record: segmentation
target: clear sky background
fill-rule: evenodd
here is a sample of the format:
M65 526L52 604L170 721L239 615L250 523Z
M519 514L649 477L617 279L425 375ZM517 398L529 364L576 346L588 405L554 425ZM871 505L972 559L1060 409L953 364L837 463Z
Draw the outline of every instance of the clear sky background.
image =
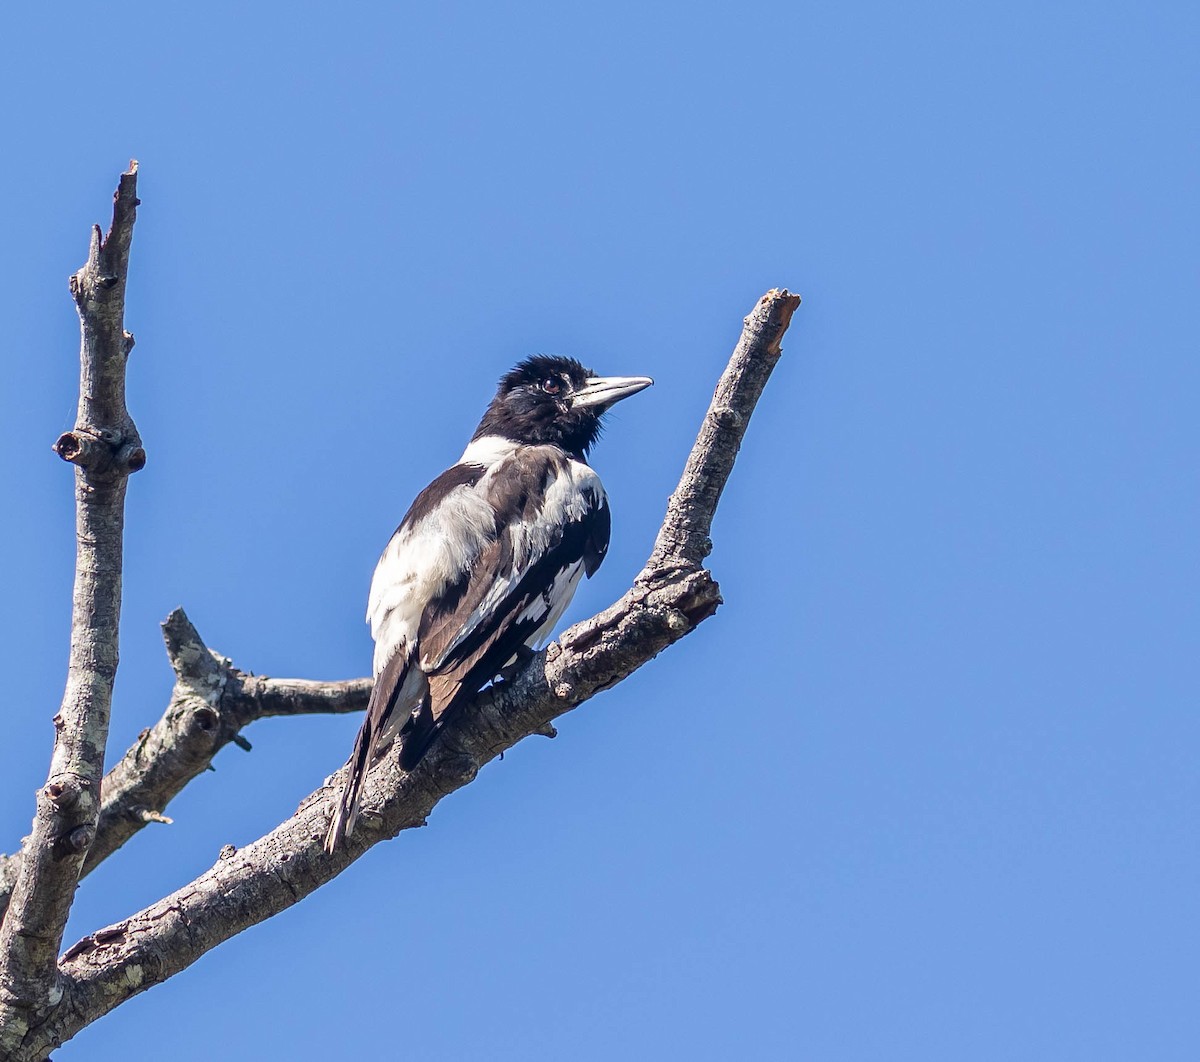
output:
M558 740L530 739L436 809L428 827L376 848L332 885L117 1011L56 1053L55 1060L331 1058L493 1059L1192 1060L1199 1056L1197 562L1200 7L1193 4L971 4L209 4L21 5L6 15L4 68L3 424L0 653L6 695L0 776L0 849L12 850L29 825L64 681L73 557L71 475L49 446L74 421L78 324L66 286L130 156L143 166L126 324L136 335L129 396L150 460L129 486L126 595L110 759L161 715L172 685L157 623L182 603L210 645L257 673L343 679L370 669L364 598L376 556L417 490L459 454L503 370L532 351L573 353L602 373L654 375L658 386L621 406L594 456L615 508L613 550L569 614L578 620L615 600L642 564L742 317L769 286L804 295L718 515L711 565L727 601L715 618L618 688L563 719ZM346 758L358 720L313 718L259 722L170 808L174 826L147 829L81 886L67 942L144 906L272 827Z

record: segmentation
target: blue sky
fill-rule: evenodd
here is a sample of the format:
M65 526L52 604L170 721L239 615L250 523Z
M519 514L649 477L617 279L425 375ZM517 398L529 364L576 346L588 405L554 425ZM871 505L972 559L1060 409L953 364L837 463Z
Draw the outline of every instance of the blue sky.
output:
M1200 1043L1197 1009L1197 509L1198 9L1173 4L620 4L240 5L23 8L7 18L3 273L4 571L0 656L9 701L0 759L0 822L7 851L28 828L64 681L73 554L71 478L48 447L74 420L78 328L66 285L129 157L143 166L126 325L136 334L129 398L150 458L129 489L126 597L111 756L160 716L172 685L156 624L181 603L211 645L258 673L336 678L366 673L371 649L362 616L373 561L414 494L459 453L503 369L534 350L571 353L605 373L654 375L658 386L619 408L594 456L615 508L613 550L570 613L577 620L617 598L641 565L741 319L768 286L805 296L723 502L711 562L727 602L715 618L634 677L564 720L557 741L529 740L434 812L429 826L378 848L329 887L123 1007L55 1054L57 1062L142 1057L134 1037L162 1037L176 1062L223 1057L518 1059L1194 1059ZM143 906L273 826L347 756L355 719L263 721L170 807L174 826L146 830L83 884L68 933L71 940Z

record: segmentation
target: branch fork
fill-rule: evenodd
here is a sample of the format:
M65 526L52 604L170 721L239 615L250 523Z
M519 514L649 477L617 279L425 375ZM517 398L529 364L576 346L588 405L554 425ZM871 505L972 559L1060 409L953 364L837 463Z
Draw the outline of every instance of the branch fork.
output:
M67 685L56 721L56 739L47 783L39 793L32 832L25 841L0 934L0 1054L7 1058L62 995L57 956L75 890L95 834L100 805L99 793L117 659L123 553L124 496L129 473L146 462L140 438L125 403L125 369L132 343L123 326L125 280L136 209L136 162L121 179L115 196L112 227L106 237L94 228L85 265L70 279L81 326L79 406L75 428L55 444L60 456L76 465L77 551Z
M424 823L441 798L473 780L484 765L529 735L555 736L553 720L628 676L712 615L722 602L719 586L702 564L711 550L711 522L753 410L780 353L780 342L800 299L784 290L769 291L756 305L719 383L646 565L620 600L520 663L480 694L413 771L405 773L393 757L373 768L364 793L363 828L331 855L322 846L332 808L331 778L273 831L239 850L227 844L209 869L173 894L112 926L93 931L56 958L77 881L149 823L170 824L163 809L186 784L211 768L214 755L229 742L250 750L241 729L263 716L363 710L370 694L370 679L329 683L251 675L208 648L182 610L171 612L162 629L176 681L166 712L100 780L117 652L124 494L127 477L145 464L145 452L124 400L125 366L134 341L121 322L130 242L136 210L136 164L131 164L117 191L110 234L93 231L86 265L70 279L82 323L79 419L53 446L60 457L76 466L78 545L70 667L48 782L39 792L34 829L17 856L0 856L0 1055L15 1062L40 1062L51 1049L132 996L176 974L223 941L289 907L337 875L376 843Z

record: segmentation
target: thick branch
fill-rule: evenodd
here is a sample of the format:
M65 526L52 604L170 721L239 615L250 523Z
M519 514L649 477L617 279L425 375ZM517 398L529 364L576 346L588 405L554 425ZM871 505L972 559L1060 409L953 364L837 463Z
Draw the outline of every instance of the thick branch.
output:
M136 211L136 163L132 163L116 190L111 231L103 239L98 226L93 230L87 263L70 279L81 322L80 391L76 426L54 446L61 456L76 465L77 550L68 677L62 705L54 720L57 733L47 785L38 794L36 814L0 934L0 1054L19 1045L27 1028L59 1000L56 958L79 875L95 833L113 682L117 666L121 589L124 500L128 475L145 463L141 442L125 403L126 362L134 340L123 328L124 300L129 251Z
M599 692L616 684L711 615L720 603L719 588L693 555L695 544L706 539L714 511L759 393L779 355L779 342L799 298L774 290L759 301L725 372L652 555L633 587L611 608L574 627L518 671L512 681L486 689L409 775L393 760L384 761L368 778L360 829L330 856L322 848L331 809L331 789L323 787L307 798L292 818L239 852L227 846L214 866L184 888L123 922L86 937L67 952L60 968L66 990L61 1006L26 1040L20 1058L36 1059L131 996L179 972L222 941L292 905L339 873L374 844L420 824L442 797L471 781L484 764L529 734L553 734L552 720Z

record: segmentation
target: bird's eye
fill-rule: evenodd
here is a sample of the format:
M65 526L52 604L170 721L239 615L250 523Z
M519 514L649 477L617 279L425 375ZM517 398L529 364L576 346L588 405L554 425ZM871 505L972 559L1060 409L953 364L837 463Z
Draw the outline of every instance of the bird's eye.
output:
M563 388L562 380L554 377L549 377L541 382L541 387L548 395L556 396L560 394Z

